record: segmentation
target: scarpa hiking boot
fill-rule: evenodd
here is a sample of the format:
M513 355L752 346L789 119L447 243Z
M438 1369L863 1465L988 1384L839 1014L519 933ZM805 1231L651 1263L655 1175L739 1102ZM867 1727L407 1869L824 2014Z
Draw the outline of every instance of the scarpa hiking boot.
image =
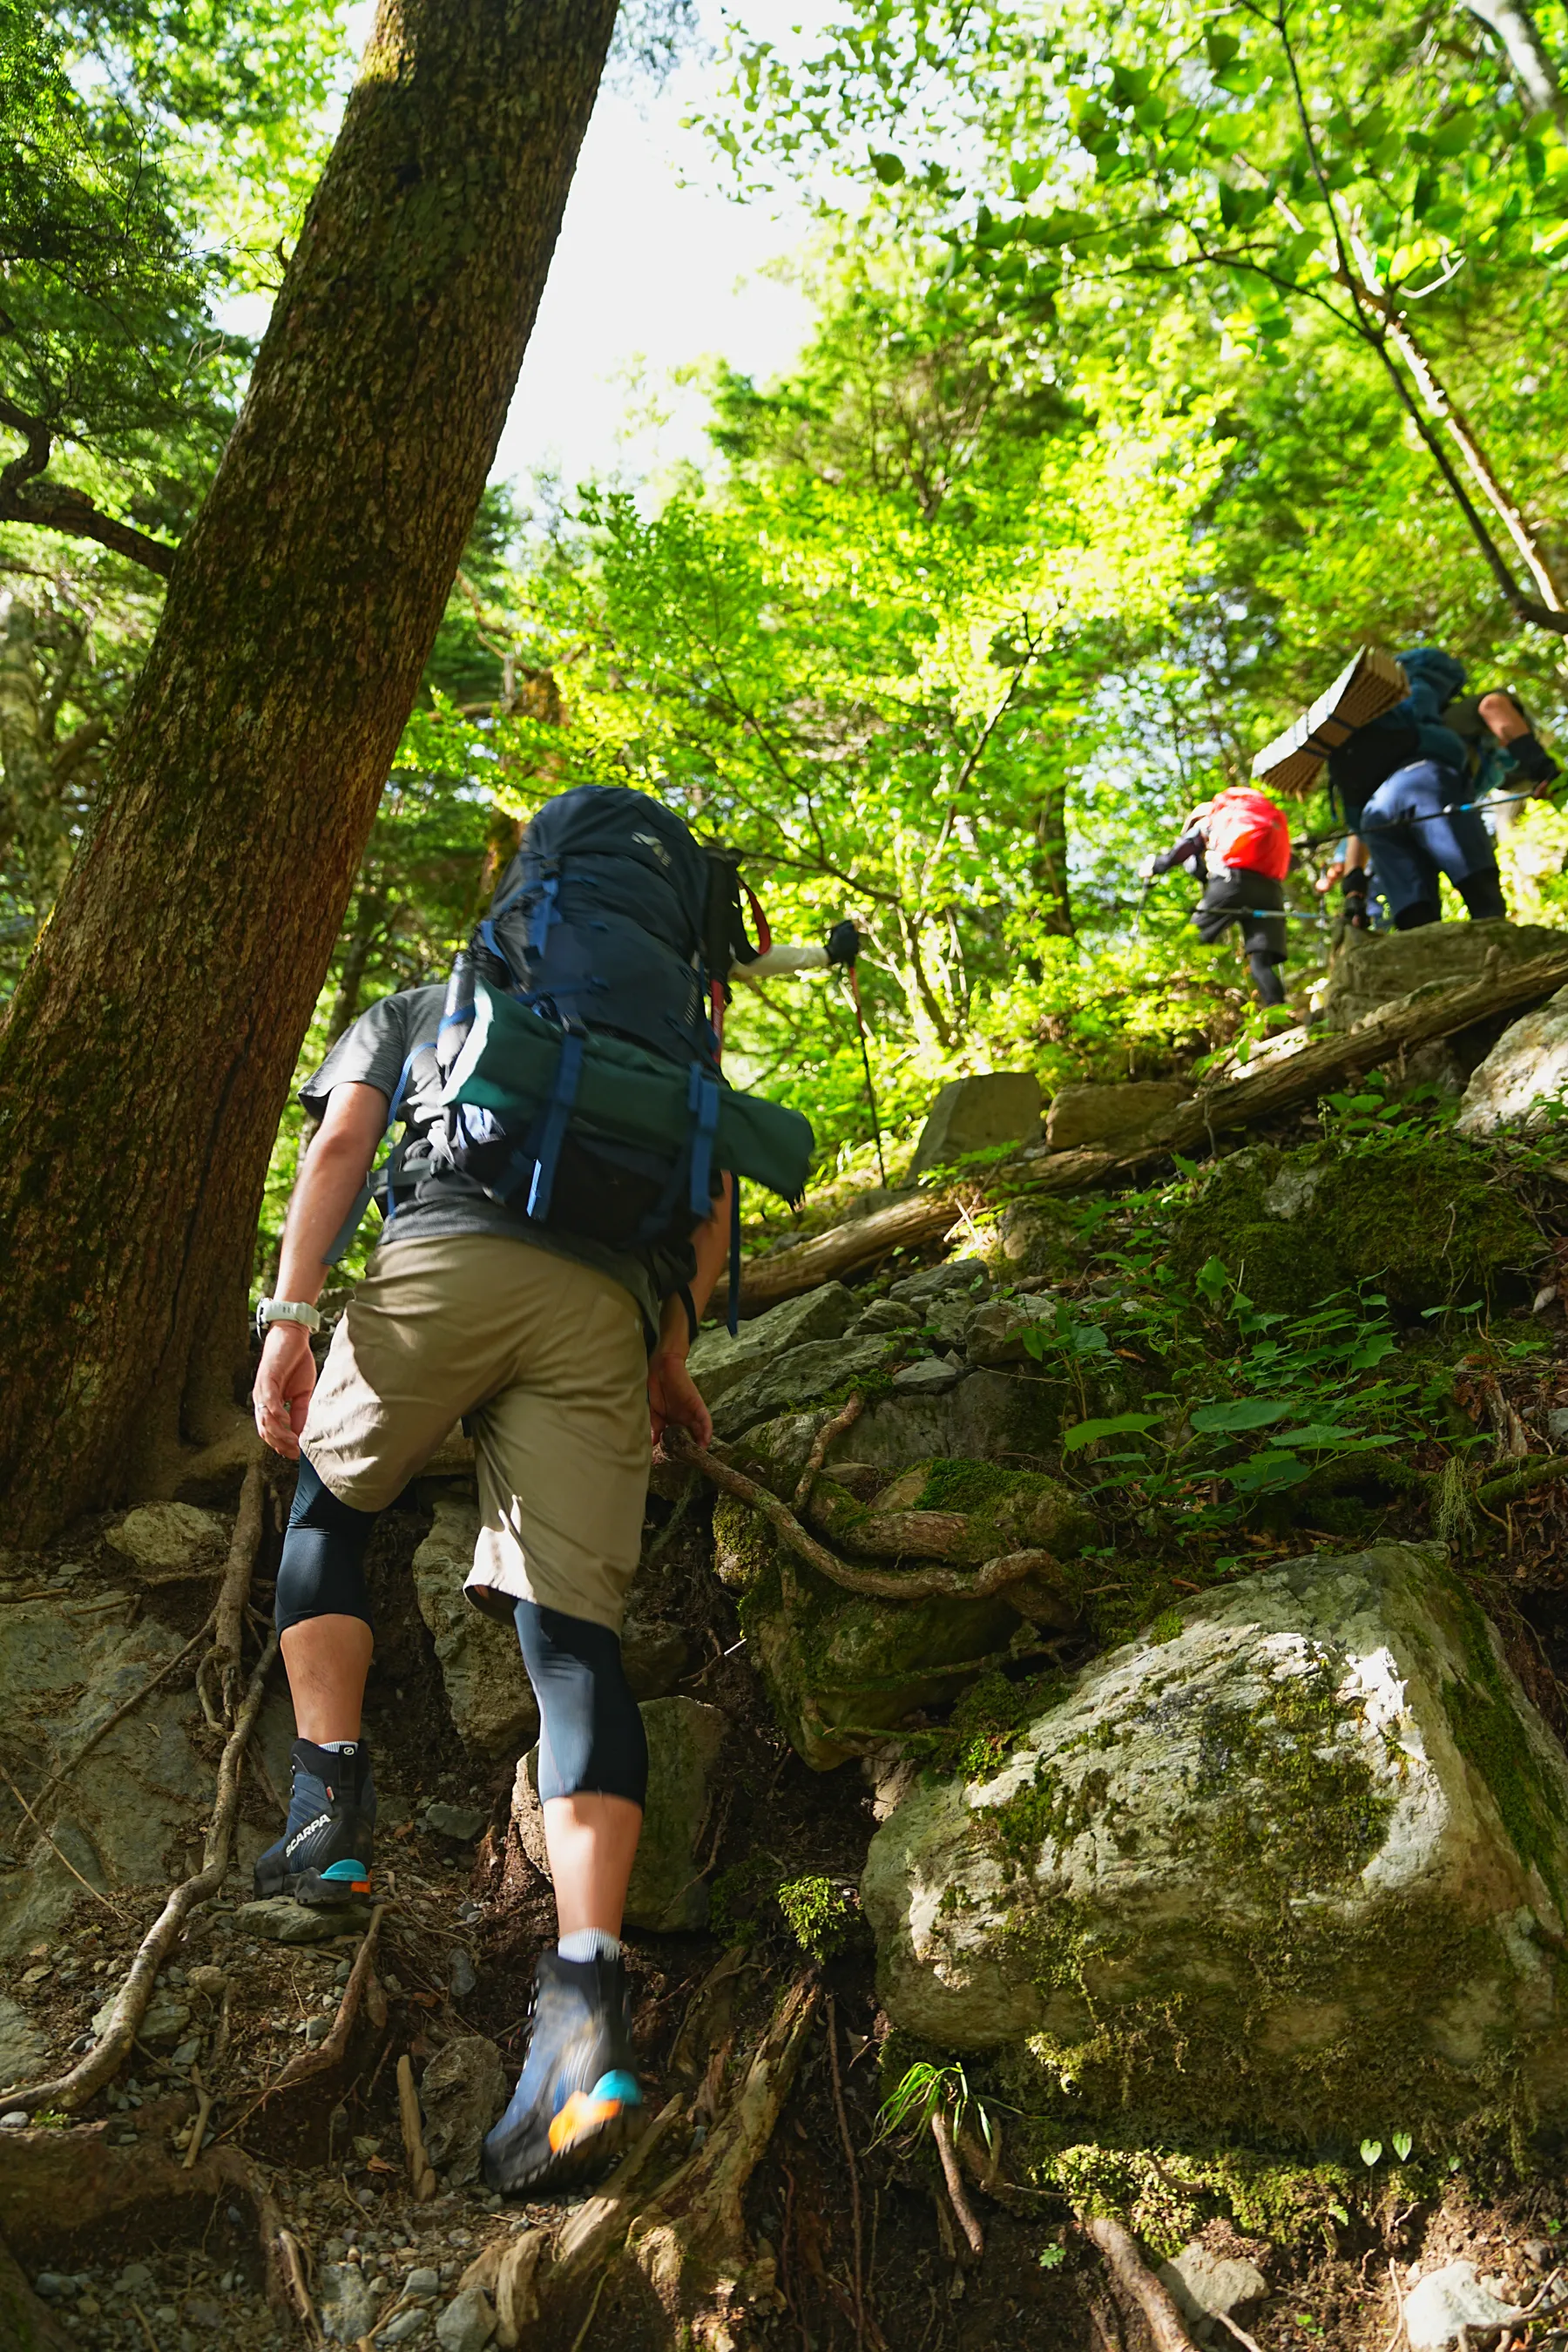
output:
M625 2144L643 2097L631 2061L628 1993L623 1959L567 1960L553 1951L542 1955L537 1965L531 2032L524 2067L509 2106L484 2143L484 2174L490 2189L511 2194L574 2183L614 2157Z
M338 1752L300 1738L294 1741L292 1790L284 1837L259 1856L254 1870L255 1895L259 1898L286 1895L309 1906L344 1905L369 1895L371 1887L375 1798L369 1745L363 1738L353 1749Z

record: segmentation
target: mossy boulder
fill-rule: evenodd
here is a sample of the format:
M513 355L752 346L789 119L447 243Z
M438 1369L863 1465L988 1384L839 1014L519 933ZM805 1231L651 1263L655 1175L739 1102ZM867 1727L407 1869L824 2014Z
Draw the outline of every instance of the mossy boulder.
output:
M1507 1667L1497 1634L1436 1546L1387 1545L1356 1555L1298 1559L1186 1604L1179 1619L1095 1662L1028 1728L994 1775L923 1786L901 1803L871 1843L861 1895L878 1940L879 1992L893 2024L948 2049L996 2052L1000 2084L1025 2112L1084 2131L1206 2144L1215 2136L1314 2149L1398 2130L1436 2133L1488 2115L1568 2124L1568 1763Z
M1079 1575L1071 1565L1028 1577L994 1595L941 1594L906 1601L849 1591L783 1549L767 1523L744 1504L725 1496L714 1507L715 1559L720 1577L739 1598L741 1623L780 1727L813 1769L830 1769L920 1710L944 1707L980 1675L1040 1654L1043 1634L1077 1622ZM1066 1490L1048 1478L980 1463L927 1463L886 1490L898 1509L857 1501L856 1488L883 1485L881 1473L854 1465L847 1486L825 1475L815 1482L813 1515L832 1548L847 1558L853 1536L870 1559L912 1559L913 1543L944 1544L943 1559L964 1564L1026 1549L1075 1553L1091 1531L1091 1523Z
M1499 1185L1486 1152L1450 1135L1340 1150L1325 1142L1293 1150L1255 1146L1213 1164L1171 1227L1170 1263L1187 1282L1211 1257L1218 1256L1255 1304L1267 1309L1298 1314L1364 1279L1375 1283L1395 1307L1415 1311L1491 1295L1520 1280L1541 1254L1540 1237L1517 1201Z

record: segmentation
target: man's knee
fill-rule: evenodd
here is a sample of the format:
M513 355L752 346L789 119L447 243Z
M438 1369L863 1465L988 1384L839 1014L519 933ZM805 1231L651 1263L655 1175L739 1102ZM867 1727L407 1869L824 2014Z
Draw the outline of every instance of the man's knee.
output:
M279 1633L308 1619L328 1615L355 1616L374 1627L363 1562L378 1514L358 1510L340 1500L320 1477L308 1459L301 1455L293 1504L280 1559L275 1593L275 1623Z
M539 1792L542 1801L589 1792L619 1796L641 1807L646 1801L648 1763L647 1741L641 1717L625 1674L619 1637L607 1627L521 1599L513 1612L520 1643L541 1712Z

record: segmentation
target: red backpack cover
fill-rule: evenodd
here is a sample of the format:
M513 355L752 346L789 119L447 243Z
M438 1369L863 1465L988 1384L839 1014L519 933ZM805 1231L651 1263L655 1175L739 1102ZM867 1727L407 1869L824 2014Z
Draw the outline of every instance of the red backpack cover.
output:
M1283 811L1264 794L1247 785L1226 789L1210 803L1205 830L1209 855L1227 866L1247 868L1274 879L1282 879L1289 868L1290 850L1288 820Z

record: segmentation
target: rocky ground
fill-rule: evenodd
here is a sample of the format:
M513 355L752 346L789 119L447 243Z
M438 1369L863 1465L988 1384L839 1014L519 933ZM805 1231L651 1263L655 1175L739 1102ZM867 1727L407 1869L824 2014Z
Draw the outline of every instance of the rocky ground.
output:
M608 2191L521 2209L483 2193L476 2150L521 2056L532 1958L552 1930L526 1758L537 1724L510 1637L458 1600L476 1507L460 1458L385 1517L371 1559L379 1640L369 1719L381 1794L377 1909L304 1944L290 1907L251 1905L248 1865L280 1822L291 1718L274 1667L244 1750L227 1868L168 1944L133 2044L101 2087L41 2103L25 2090L92 2059L136 1948L224 1816L219 1765L264 1645L286 1477L268 1488L252 1559L242 1538L259 1488L111 1515L43 1554L1 1556L0 2077L25 2095L0 2121L0 2343L191 2351L309 2341L660 2352L672 2342L970 2352L1015 2340L1098 2351L1240 2343L1258 2352L1552 2339L1567 2210L1568 2035L1561 1979L1568 1882L1568 1583L1556 1458L1568 1438L1568 1172L1552 1144L1443 1109L1463 1070L1368 1087L1138 1190L1031 1206L1026 1161L950 1241L862 1265L698 1351L720 1434L710 1473L670 1463L656 1476L626 1648L656 1764L628 1939L650 2128ZM244 1553L237 1675L202 1668Z

